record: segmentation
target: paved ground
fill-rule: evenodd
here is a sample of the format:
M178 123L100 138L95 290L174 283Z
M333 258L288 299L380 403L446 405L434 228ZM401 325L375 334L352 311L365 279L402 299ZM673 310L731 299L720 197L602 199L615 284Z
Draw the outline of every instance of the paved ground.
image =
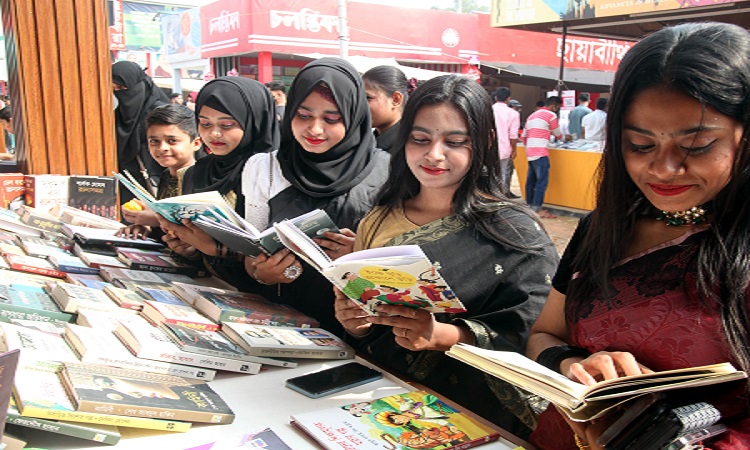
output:
M562 254L577 226L579 218L589 211L558 207L551 205L544 205L544 208L558 216L554 219L541 218L541 220L560 254ZM514 171L511 189L516 195L522 194Z

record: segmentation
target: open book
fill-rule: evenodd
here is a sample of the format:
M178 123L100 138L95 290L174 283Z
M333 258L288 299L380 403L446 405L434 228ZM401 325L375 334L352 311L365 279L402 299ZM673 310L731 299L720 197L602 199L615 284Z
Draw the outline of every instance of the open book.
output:
M283 221L275 225L276 231L283 244L315 268L370 315L378 315L376 307L381 304L399 305L425 309L434 313L459 313L467 310L418 245L395 246L363 250L345 255L335 260L331 260L321 247L290 221Z
M734 368L730 363L726 363L672 370L605 380L589 386L574 381L518 353L512 352L487 350L464 344L456 344L446 354L541 397L556 405L574 421L587 421L600 417L613 407L646 393L709 385L747 378L747 374Z
M280 241L273 227L261 232L233 210L234 221L224 219L216 213L213 217L202 216L197 218L194 224L230 249L235 250L245 255L254 257L263 253L271 255L284 248L284 244ZM338 232L338 228L325 211L318 209L289 220L311 237L322 237L325 231Z
M233 209L222 195L217 191L204 192L184 195L157 200L125 170L124 175L119 173L112 174L140 200L146 204L148 208L174 223L181 224L183 219L195 220L199 217L206 216L211 218L218 217L234 222L236 221Z

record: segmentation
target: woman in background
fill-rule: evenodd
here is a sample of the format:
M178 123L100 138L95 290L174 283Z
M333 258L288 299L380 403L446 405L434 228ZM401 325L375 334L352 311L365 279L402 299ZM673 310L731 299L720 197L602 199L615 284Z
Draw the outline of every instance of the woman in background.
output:
M402 71L395 67L382 65L375 67L364 73L362 77L364 82L368 105L371 113L373 126L376 138L376 147L392 154L395 150L393 146L399 129L398 125L402 115L404 106L407 102L410 90L410 83Z
M750 33L735 25L712 23L689 23L657 31L636 44L624 57L616 73L610 100L596 211L582 221L567 248L553 282L553 289L528 341L528 356L576 381L589 385L598 380L658 371L729 362L744 371L750 370L748 291L750 280L750 129ZM709 446L714 449L750 449L750 415L747 382L683 391L672 400L706 401L717 407L730 430ZM555 408L544 411L530 442L542 449L599 448L595 441L614 417L568 425Z
M413 244L419 245L467 309L465 313L431 314L425 310L405 306L381 305L378 310L386 315L369 317L349 298L338 292L335 306L337 318L351 337L350 341L359 350L387 369L414 379L520 437L528 436L535 418L525 401L525 394L510 385L446 356L444 352L456 343L466 343L488 349L523 352L529 328L536 318L549 291L549 281L556 268L558 257L556 249L532 212L526 207L509 201L500 190L497 140L493 137L494 123L490 97L478 83L463 76L441 76L428 81L416 89L406 106L388 180L381 191L377 206L359 225L354 249Z
M145 116L156 107L170 103L168 98L137 63L129 61L119 61L112 65L112 77L114 94L118 102L118 106L115 111L116 139L117 147L118 171L128 170L142 185L153 192L158 184L158 180L162 170L161 166L151 157L146 140ZM121 189L121 202L125 203L134 197L127 189Z
M257 155L250 159L242 176L243 189L247 194L246 219L261 231L284 219L290 219L316 209L324 209L342 233L327 232L319 243L333 259L350 252L354 240L352 231L374 203L374 197L387 177L389 154L376 148L362 79L350 63L338 58L322 58L304 66L290 87L285 115L282 124L282 142L278 152ZM334 296L330 282L309 265L296 259L287 248L269 257L246 258L246 270L256 281L242 288L252 292L262 294L271 300L286 304L318 320L323 328L340 335L341 330L333 310Z

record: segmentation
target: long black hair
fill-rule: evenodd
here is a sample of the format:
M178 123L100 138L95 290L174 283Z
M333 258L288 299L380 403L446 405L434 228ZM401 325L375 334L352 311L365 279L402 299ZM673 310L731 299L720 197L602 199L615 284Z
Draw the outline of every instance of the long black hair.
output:
M452 200L452 211L465 221L475 226L480 233L499 243L518 250L540 250L546 241L527 242L529 233L522 233L496 214L498 208L513 208L520 214L527 214L536 221L536 226L541 227L533 213L523 205L511 201L500 191L499 158L491 97L476 81L457 75L444 75L427 81L415 90L406 105L391 162L389 177L380 192L376 204L383 207L376 218L371 237L366 235L363 242L371 244L379 225L389 213L419 193L421 185L406 163L405 146L411 134L416 115L423 106L448 104L462 114L465 119L471 142L472 157L469 170L463 179Z
M408 99L410 84L405 75L401 70L393 66L382 65L371 68L362 75L362 77L365 83L369 83L373 85L378 89L384 92L387 96L392 97L395 92L399 92L403 95L402 110Z
M737 151L730 181L714 200L714 216L707 239L703 240L697 253L698 291L704 301L716 301L721 305L723 325L734 355L744 370L750 369L749 339L746 300L750 271L750 177L748 142L750 125L750 33L738 26L719 23L689 23L663 29L645 38L628 51L617 70L609 103L606 145L598 171L598 193L597 206L575 262L575 269L580 272L578 279L607 293L609 272L616 262L624 257L638 216L649 213L652 207L628 175L623 158L623 118L634 97L648 88L663 86L675 89L700 101L704 108L709 107L740 122L745 128Z

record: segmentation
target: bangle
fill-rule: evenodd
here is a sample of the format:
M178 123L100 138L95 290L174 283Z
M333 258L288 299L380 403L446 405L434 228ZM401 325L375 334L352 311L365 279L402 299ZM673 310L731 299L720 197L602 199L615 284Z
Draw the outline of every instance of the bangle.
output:
M584 443L582 439L576 434L574 434L575 443L580 450L589 450L590 446Z
M565 345L556 346L550 347L541 352L536 359L537 362L550 369L556 372L560 372L560 365L563 360L573 357L586 357L591 356L589 352L582 348Z

